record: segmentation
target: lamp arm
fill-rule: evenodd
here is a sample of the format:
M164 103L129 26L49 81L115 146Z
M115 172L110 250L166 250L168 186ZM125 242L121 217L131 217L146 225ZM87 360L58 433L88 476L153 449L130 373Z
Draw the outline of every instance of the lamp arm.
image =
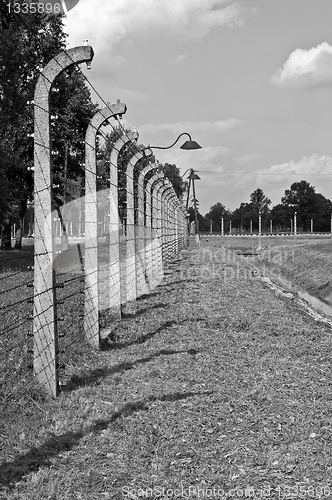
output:
M155 146L149 146L150 148L155 149L168 149L174 146L183 135L187 135L188 136L190 141L192 140L190 134L185 132L180 134L173 144L167 147Z
M193 170L189 168L190 169L187 169L183 175L180 177L183 178L189 170Z

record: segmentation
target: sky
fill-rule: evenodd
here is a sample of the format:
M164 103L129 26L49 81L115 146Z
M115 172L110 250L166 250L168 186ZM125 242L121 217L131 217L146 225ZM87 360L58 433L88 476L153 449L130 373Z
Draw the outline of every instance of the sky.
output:
M120 0L119 0L82 0L68 13L65 22L69 48L81 45L87 38L95 53L90 71L83 63L82 70L100 96L91 90L92 99L104 107L106 103L116 103L117 98L128 106L122 121L123 126L138 130L140 143L153 146L170 146L181 132L188 132L203 148L199 150L185 152L179 148L186 137L169 150L155 150L155 156L162 163L175 163L183 175L189 167L195 169L201 179L196 182L196 197L199 201L199 210L204 216L217 201L232 210L249 201L251 192L260 187L275 205L280 203L285 191L294 182L305 180L326 197L332 200L332 0Z

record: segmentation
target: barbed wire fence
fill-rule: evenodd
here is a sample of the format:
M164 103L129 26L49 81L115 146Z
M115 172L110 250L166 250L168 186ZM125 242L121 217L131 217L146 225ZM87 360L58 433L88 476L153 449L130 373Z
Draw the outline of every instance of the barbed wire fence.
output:
M64 51L51 60L39 74L34 99L34 243L25 254L17 255L17 266L13 265L16 256L8 255L10 269L6 269L7 254L2 254L0 280L0 349L4 364L0 379L3 402L14 397L19 378L23 383L34 380L47 396L56 397L67 377L65 364L76 355L75 347L83 342L90 348L98 348L111 333L115 321L121 320L125 305L136 301L138 297L148 294L162 281L164 267L188 244L186 211L170 183L160 171L159 164L150 162L152 151L148 148L142 151L137 147L138 132L125 132L119 121L128 108L119 101L113 105L107 104L90 84L106 106L91 118L85 137L85 160L82 166L85 177L85 192L83 198L74 200L55 210L53 200L52 136L50 105L50 93L54 87L58 75L72 66L85 62L90 64L93 58L93 48L85 45ZM110 153L108 188L97 191L97 136L102 135L101 126L110 124L119 136ZM120 175L119 157L124 148L129 148L131 155L125 167L125 183ZM62 234L70 234L69 245L63 246ZM76 236L69 231L78 219ZM120 194L124 206L121 212ZM110 121L116 120L116 128Z

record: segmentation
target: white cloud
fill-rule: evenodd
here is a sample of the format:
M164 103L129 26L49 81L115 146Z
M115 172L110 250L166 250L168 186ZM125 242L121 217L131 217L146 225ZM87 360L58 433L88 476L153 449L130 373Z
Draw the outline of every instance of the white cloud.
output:
M225 132L240 126L243 122L240 120L235 118L231 118L223 121L217 121L213 122L205 121L196 122L186 121L174 123L163 123L155 125L143 125L139 127L141 132L145 134L155 134L160 132L169 131L175 134L179 134L185 131L191 134L202 132L206 133L221 132Z
M258 153L248 153L250 154L239 155L241 156L234 157L234 163L239 164L248 164L253 162L261 158L262 156L262 154Z
M250 172L246 169L240 170L234 167L235 158L234 151L229 150L217 153L217 151L208 152L204 157L205 163L200 164L200 158L193 157L193 168L200 170L199 174L202 180L197 184L198 196L205 213L210 205L219 201L233 210L243 202L249 202L250 194L259 186L272 201L272 206L280 203L286 189L289 189L292 183L305 180L315 187L316 193L320 193L328 199L332 199L332 158L328 156L315 154L304 157L298 161L292 160L263 169Z
M164 150L155 150L154 152L158 160L162 163L174 163L181 169L182 173L188 168L192 168L202 170L207 170L212 169L215 171L218 167L218 171L222 171L225 159L230 157L232 153L231 149L223 146L203 147L202 149L189 151L183 150L176 146L172 148ZM182 143L179 140L179 145ZM186 140L185 136L183 140Z
M271 199L273 204L277 204L281 202L281 198L284 194L285 190L290 188L292 183L305 180L315 187L315 191L322 194L326 197L332 199L332 158L325 155L312 154L311 156L306 156L298 161L291 160L281 164L277 164L265 169L257 170L250 175L246 176L248 181L253 182L261 187L267 196Z
M148 94L147 94L129 89L117 87L109 87L109 93L111 93L114 95L121 96L120 101L122 102L126 102L127 100L134 101L144 101L149 99L149 98Z
M186 54L181 54L177 55L173 61L170 62L173 64L178 64L185 60L189 57L189 53L184 53Z
M167 0L80 0L79 4L69 12L66 24L71 46L81 45L83 39L88 38L89 42L96 50L100 51L106 48L110 51L122 38L139 33L145 33L153 28L162 29L161 33L169 33L181 36L186 39L202 37L215 28L227 25L243 24L246 10L238 3L230 3L230 0L183 0L179 1Z
M332 158L328 156L324 155L313 154L310 156L305 156L297 162L293 160L280 164L274 165L267 169L254 171L256 173L262 175L274 175L278 176L291 175L306 175L311 176L328 175L332 175Z
M291 53L282 68L280 69L272 76L271 81L273 84L282 88L295 88L306 89L332 86L332 46L325 42L308 50L302 49L297 49Z

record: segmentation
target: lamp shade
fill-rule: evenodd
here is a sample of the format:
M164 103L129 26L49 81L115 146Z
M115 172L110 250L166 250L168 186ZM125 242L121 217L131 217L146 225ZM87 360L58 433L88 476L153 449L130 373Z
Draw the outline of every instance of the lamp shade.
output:
M189 176L188 175L188 179L195 180L200 180L201 178L192 170Z
M191 140L187 140L181 147L180 145L180 149L187 150L192 150L201 149L202 147L195 141Z

